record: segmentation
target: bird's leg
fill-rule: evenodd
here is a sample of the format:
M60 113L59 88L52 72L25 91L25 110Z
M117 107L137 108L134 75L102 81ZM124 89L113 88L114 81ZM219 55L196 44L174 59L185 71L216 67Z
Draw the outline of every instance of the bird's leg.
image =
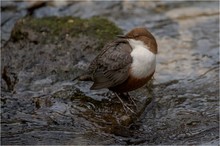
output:
M132 98L128 93L127 91L125 94L125 95L133 104L136 108L137 110L137 104L135 103L135 99Z
M123 98L128 99L132 104L133 102L133 104L137 110L137 104L135 103L135 99L130 96L128 92L125 93L119 93L119 96Z
M119 93L115 93L116 96L119 100L123 106L123 107L127 114L127 109L131 112L135 114L135 113L131 108L126 105L118 94Z

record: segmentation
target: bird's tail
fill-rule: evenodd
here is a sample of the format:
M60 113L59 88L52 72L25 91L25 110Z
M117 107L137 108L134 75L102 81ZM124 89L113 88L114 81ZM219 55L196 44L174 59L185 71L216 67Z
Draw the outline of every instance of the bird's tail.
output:
M81 81L92 81L92 76L91 75L85 74L86 75L81 75L74 78L72 81L78 80Z

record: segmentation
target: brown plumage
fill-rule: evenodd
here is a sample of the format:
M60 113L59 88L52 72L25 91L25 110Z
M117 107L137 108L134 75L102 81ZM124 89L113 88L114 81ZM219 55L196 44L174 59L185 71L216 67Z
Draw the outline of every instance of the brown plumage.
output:
M107 88L115 92L119 93L128 92L136 89L141 87L149 81L153 75L155 70L154 65L154 53L156 56L157 50L157 44L155 39L151 33L145 28L135 28L124 36L121 36L117 39L105 45L103 49L100 53L91 63L88 69L87 73L79 77L79 80L87 80L95 82L91 85L91 90L94 90L103 88ZM139 56L142 57L142 53L146 54L146 58L143 58L140 62L143 60L145 65L149 68L149 70L143 66L143 69L139 67L138 62ZM138 50L142 51L139 54ZM140 72L136 69L141 69ZM150 64L148 66L148 59ZM135 53L133 51L136 49ZM137 59L137 64L136 62Z

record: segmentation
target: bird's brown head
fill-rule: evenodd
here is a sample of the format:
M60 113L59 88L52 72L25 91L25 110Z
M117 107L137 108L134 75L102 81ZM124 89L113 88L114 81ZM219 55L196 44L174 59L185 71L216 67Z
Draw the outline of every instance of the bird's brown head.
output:
M146 28L142 27L137 27L139 28L135 28L133 29L125 35L123 36L119 36L119 37L127 39L133 39L141 41L148 46L150 51L151 51L155 54L157 54L157 43L154 37Z

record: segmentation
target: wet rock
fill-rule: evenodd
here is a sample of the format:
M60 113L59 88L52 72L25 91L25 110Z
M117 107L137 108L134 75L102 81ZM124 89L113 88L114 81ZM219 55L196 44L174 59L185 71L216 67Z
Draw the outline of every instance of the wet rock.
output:
M10 40L2 49L2 71L5 66L14 67L14 72L17 76L21 75L21 77L25 75L25 78L31 80L31 85L40 85L35 81L40 79L43 83L45 81L41 80L50 76L50 84L60 80L70 79L74 77L80 68L74 70L75 66L81 67L78 64L80 61L86 63L90 62L94 57L96 53L94 52L98 52L105 43L113 38L117 34L121 33L120 29L117 28L111 23L106 20L99 18L95 18L88 20L82 20L78 18L67 17L65 18L43 18L41 19L25 18L18 21L15 28L13 29ZM105 24L105 28L99 24ZM94 51L93 55L89 54ZM23 82L27 81L22 81L17 84ZM20 85L16 87L24 86Z
M3 101L4 113L2 120L5 125L9 122L23 123L25 127L33 124L42 128L44 127L60 125L67 126L75 126L76 118L81 117L82 120L79 124L89 128L91 124L97 124L91 129L100 130L118 135L129 136L127 127L137 119L144 110L145 106L143 103L148 100L140 100L136 103L139 108L135 109L134 105L129 107L130 110L124 108L116 97L108 91L99 92L95 91L93 94L89 89L87 83L75 83L70 81L85 70L89 63L98 53L105 43L113 39L117 35L123 32L113 24L105 19L96 17L89 19L84 19L69 17L60 18L54 17L49 17L38 19L27 17L18 21L12 31L10 39L2 48L2 86L6 95L3 94L5 100ZM8 110L11 112L6 112L8 108L16 104L20 106L14 106L14 110ZM9 100L7 94L12 94L13 100ZM12 133L17 130L22 133L18 126ZM122 128L127 131L122 132ZM32 106L29 113L30 108L28 105ZM86 93L83 89L87 89ZM3 135L7 135L6 131ZM9 103L5 101L11 101Z

